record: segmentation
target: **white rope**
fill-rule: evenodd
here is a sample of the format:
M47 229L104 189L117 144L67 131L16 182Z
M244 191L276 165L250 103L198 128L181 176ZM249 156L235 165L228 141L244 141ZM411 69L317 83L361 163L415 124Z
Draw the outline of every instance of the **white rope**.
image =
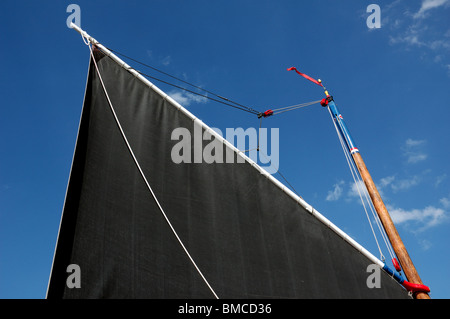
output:
M363 192L365 196L366 202L367 202L372 214L373 218L375 221L382 237L383 241L384 241L389 254L393 259L395 255L394 252L384 228L381 223L381 221L374 207L373 202L369 199L369 195L366 189L364 188L363 187Z
M117 125L125 142L130 153L140 173L156 203L166 221L183 249L195 268L202 278L217 300L219 298L204 276L181 240L171 223L159 202L142 170L138 161L129 143L120 123L106 89L93 54L91 46L89 46L90 51L92 59L94 63L100 82L102 86Z
M381 223L380 219L374 208L373 203L369 197L369 195L365 187L363 187L362 191L368 204L370 210L379 230L386 247L391 258L394 258L395 254L389 240L384 228ZM362 181L359 172L355 166L350 154L345 146L341 136L333 120L335 127L341 142L349 167L351 166L351 172L353 168L354 173L358 180L357 188L359 192L359 184L362 184ZM366 215L373 232L372 224L368 215L360 192L360 197L366 212ZM338 124L343 132L342 124L338 117ZM344 134L344 137L348 143L347 137ZM378 243L376 235L374 234L375 239ZM380 250L381 255L381 259L383 259L383 256ZM329 109L330 115L332 117L331 112Z
M314 101L300 104L290 106L276 109L271 110L274 112L273 115L278 114L297 109L311 105L312 105L317 103L321 101L319 99L318 101Z
M81 35L83 41L88 47L90 44L90 43L89 39L85 38L85 36L83 35Z
M343 138L339 132L339 130L333 118L333 116L329 107L328 106L328 110L330 114L331 118L336 130L338 137L346 159L348 165L353 178L355 184L365 212L371 229L375 240L379 250L381 259L383 260L384 258L383 254L376 235L371 222L361 193L360 186L359 186L361 182L359 175L351 159L343 140Z
M393 259L395 255L394 252L384 228L378 215L376 211L372 201L369 196L368 192L364 183L363 182L358 170L355 166L355 164L347 148L343 144L344 153L348 156L349 160L348 161L351 165L357 177L358 181L358 185L364 185L364 187L362 187L362 191L365 197L367 203L381 235L389 254ZM343 132L342 124L339 118L337 118L339 126ZM348 145L349 143L346 136L344 135L345 139ZM372 228L372 226L368 215L367 217ZM359 187L357 185L358 189L359 191ZM367 210L366 213L367 216Z
M321 101L322 100L318 100L316 101L309 102L293 105L289 106L276 109L273 109L274 113L276 111L279 111L290 108L306 106L310 105L315 104Z

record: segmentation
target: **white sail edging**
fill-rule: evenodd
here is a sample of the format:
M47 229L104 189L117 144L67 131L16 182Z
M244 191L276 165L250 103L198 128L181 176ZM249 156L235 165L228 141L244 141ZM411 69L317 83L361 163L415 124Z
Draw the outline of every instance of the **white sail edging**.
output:
M349 244L375 264L382 268L384 267L385 263L371 253L347 234L323 215L316 210L308 203L293 192L278 180L270 174L263 168L215 131L198 118L167 94L160 89L146 78L100 43L86 32L76 25L71 22L71 27L75 30L80 33L83 38L87 40L92 44L100 48L102 52L128 71L161 96L180 111L199 125L206 131L224 144L256 169L300 205Z

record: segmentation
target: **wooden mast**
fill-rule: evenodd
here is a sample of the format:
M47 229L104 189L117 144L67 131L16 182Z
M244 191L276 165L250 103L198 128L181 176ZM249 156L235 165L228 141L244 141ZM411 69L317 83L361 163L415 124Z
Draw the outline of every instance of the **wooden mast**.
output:
M422 285L423 284L417 271L402 241L390 216L375 185L359 152L354 152L352 156L357 167L365 184L376 211L381 221L395 253L396 254L404 272L408 280L413 283ZM421 292L417 292L414 298L421 299L429 299L428 294Z
M397 256L406 277L407 277L408 281L419 286L423 286L414 293L414 297L418 299L430 299L429 295L423 291L429 288L424 286L416 269L401 239L377 189L359 151L354 144L346 127L342 116L339 112L332 98L324 87L327 98L322 103L323 106L328 106L332 113L334 120L336 121L354 161L365 184L375 209L380 219L393 248L394 251ZM318 80L320 84L322 82Z

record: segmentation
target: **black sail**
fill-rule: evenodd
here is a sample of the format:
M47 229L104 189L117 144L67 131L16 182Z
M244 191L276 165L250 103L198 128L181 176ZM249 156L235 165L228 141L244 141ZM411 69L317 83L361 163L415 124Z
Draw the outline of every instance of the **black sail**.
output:
M183 113L169 100L137 78L109 57L97 51L95 57L108 94L132 149L151 187L177 233L204 276L220 298L408 298L408 294L401 286L381 270L381 288L369 288L367 268L372 262L290 197L269 179L247 162L236 163L174 163L171 157L172 148L180 141L171 139L172 132L178 128L187 128L193 138L197 123ZM47 298L214 298L213 294L179 243L155 202L133 160L115 121L92 61L91 63L80 125L47 294ZM80 270L81 288L69 288L67 267L72 264L78 265ZM202 141L203 147L211 141ZM223 145L225 158L227 145Z

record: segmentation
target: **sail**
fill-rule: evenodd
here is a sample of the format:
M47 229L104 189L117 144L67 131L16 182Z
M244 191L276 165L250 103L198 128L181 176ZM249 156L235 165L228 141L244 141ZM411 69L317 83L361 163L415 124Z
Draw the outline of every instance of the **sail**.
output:
M143 81L110 57L97 50L95 57L108 98L91 59L81 119L46 298L214 298L213 290L219 298L409 298L406 290L383 271L380 271L380 288L368 286L368 268L373 262L341 234L324 222L299 198L289 193L272 177L218 136L197 140L202 149L214 142L223 147L224 160L211 163L194 160L194 137L196 133L209 134L207 126L191 117L188 112L157 88ZM191 161L177 164L171 154L179 141L171 134L180 127L192 137ZM69 264L79 268L79 287L69 286ZM117 117L146 181L139 170L110 109L110 102L114 107ZM154 192L155 198L150 192L146 180Z

